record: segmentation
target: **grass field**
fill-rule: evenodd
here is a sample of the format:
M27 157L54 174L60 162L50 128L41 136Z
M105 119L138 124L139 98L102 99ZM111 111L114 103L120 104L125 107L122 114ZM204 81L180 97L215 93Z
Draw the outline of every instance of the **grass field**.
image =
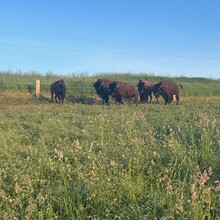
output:
M181 92L181 97L179 107L173 103L169 106L165 106L163 101L160 97L160 104L141 104L137 106L131 104L119 105L112 104L108 106L101 105L91 85L97 78L104 78L105 76L90 77L86 76L65 78L69 89L66 102L62 105L50 103L49 84L60 77L54 76L41 76L42 86L41 98L37 100L34 96L34 79L40 76L12 74L1 74L0 116L0 219L129 219L169 219L209 220L220 219L220 91L219 80L203 79L176 78L172 80L183 84L184 88ZM156 83L160 79L149 76L118 75L109 76L115 79L124 79L128 82L135 84L139 78L149 78ZM71 84L80 89L81 93L72 88Z

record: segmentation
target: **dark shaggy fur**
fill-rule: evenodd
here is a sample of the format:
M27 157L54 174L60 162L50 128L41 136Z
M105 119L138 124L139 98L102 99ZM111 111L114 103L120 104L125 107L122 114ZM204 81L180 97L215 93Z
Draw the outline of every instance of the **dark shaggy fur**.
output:
M51 94L51 101L53 102L55 97L55 99L56 103L60 103L62 102L63 104L66 94L66 87L65 83L63 79L61 79L51 84L50 88Z
M115 100L115 102L117 102L121 104L123 103L122 98L125 98L130 100L131 102L131 99L134 99L135 103L138 104L138 91L135 87L135 86L128 84L124 82L117 82L115 81L109 85L109 94L114 96Z
M95 89L97 94L102 98L103 104L108 104L109 100L109 91L108 93L109 85L113 82L112 80L104 79L98 79L93 85L93 86Z
M140 79L137 85L139 93L140 99L140 100L142 103L146 100L148 103L148 97L150 97L150 99L149 103L151 103L152 99L152 93L154 93L155 98L156 96L157 103L159 103L158 100L159 95L155 94L154 91L154 87L155 83L145 80L142 80Z
M182 87L182 85L178 85L175 83L168 80L164 80L156 84L155 85L154 87L155 93L162 96L165 102L165 106L166 104L170 104L176 97L176 105L178 105L180 96L179 87L183 88Z

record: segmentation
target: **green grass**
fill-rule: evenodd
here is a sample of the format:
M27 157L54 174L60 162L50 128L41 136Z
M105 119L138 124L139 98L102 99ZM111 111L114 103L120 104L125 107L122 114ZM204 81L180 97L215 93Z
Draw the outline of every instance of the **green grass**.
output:
M183 96L178 107L173 103L169 106L164 106L163 101L159 104L123 105L113 105L105 106L101 105L75 104L68 100L62 105L51 103L46 99L37 100L30 93L24 92L4 91L0 96L0 219L120 219L186 219L193 220L220 219L220 156L220 97L212 95L200 96ZM89 84L95 79L84 75L81 80ZM180 78L180 84L191 84L189 79ZM200 81L194 80L198 83L198 88L205 83L209 84L207 79ZM217 82L210 80L211 84ZM49 76L48 83L52 80Z
M110 74L104 74L93 76L93 77L86 75L80 74L82 75L63 76L67 86L67 96L92 96L96 95L95 91L92 85L98 78L106 78L118 81L124 81L136 85L139 79L145 79L156 83L164 79L169 79L175 82L183 85L183 89L181 91L182 96L220 96L220 79L216 80L213 79L199 78L173 77L155 76L151 74L135 74L127 73L123 74L115 73ZM8 91L9 92L26 92L35 93L35 87L36 79L41 79L41 90L42 94L49 93L50 91L50 84L55 81L60 79L61 76L49 73L44 76L34 72L28 73L20 73L0 72L0 92Z

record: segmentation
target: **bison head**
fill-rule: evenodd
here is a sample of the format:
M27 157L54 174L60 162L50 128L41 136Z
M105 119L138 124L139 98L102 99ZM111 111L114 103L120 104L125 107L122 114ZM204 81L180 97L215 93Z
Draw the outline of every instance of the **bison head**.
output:
M143 92L145 84L145 82L144 81L140 79L137 85L139 93Z
M102 83L100 79L98 79L93 85L93 87L97 89L101 84Z
M161 95L163 91L163 86L162 82L160 82L154 85L154 91L155 95Z
M108 89L109 95L112 95L114 92L116 88L118 88L119 85L120 84L115 81L110 84Z
M65 84L64 79L60 79L59 82L60 84L64 85Z
M109 86L107 84L103 83L101 83L96 89L99 94L104 94L102 93L108 94L108 92Z
M99 95L103 93L104 91L106 94L106 90L108 93L108 89L109 87L107 83L106 83L102 80L98 79L93 85L93 86L96 90L97 94L99 94Z
M93 86L95 89L97 94L100 95L100 92L102 91L100 91L102 83L102 82L99 78L93 85Z
M145 86L146 81L144 80L142 80L140 79L137 85L139 93L140 99L142 102L143 100L143 94Z

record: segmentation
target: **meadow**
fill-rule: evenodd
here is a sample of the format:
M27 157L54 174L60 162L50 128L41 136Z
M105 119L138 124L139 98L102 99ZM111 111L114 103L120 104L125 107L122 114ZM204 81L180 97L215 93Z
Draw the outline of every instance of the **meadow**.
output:
M155 82L165 78L146 74L135 75L131 74L104 74L91 77L86 75L74 76L68 76L64 78L67 84L68 94L64 104L50 103L49 84L61 77L53 74L42 76L34 73L30 74L23 74L0 73L0 80L0 210L0 219L100 219L166 219L209 220L220 219L220 80L197 78L176 77L170 79L183 85L181 92L180 104L176 106L174 102L169 106L164 106L164 101L160 98L160 104L156 104L154 98L152 104L141 104L137 106L131 104L115 105L111 99L111 105L102 105L91 84L99 78L108 78L125 81L135 85L139 78L148 79ZM41 96L39 100L34 97L35 82L37 78L41 79Z

